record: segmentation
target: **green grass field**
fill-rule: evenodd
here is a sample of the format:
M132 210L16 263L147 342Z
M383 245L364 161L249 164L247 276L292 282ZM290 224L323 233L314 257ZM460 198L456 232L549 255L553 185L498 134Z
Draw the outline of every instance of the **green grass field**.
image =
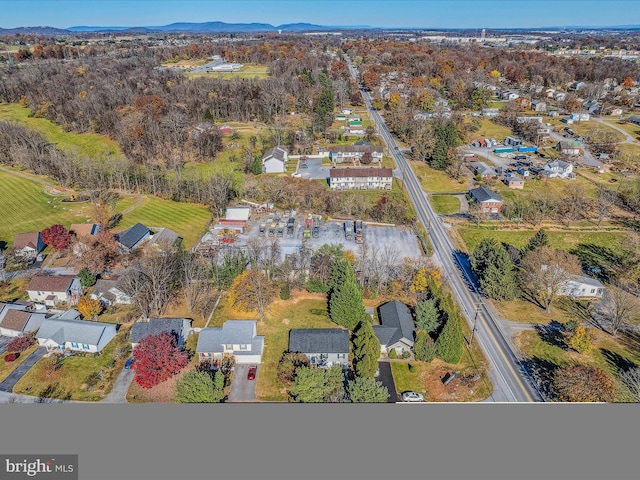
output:
M46 137L48 141L56 145L58 149L76 153L81 156L87 156L93 158L104 156L122 156L118 144L114 141L105 136L91 133L86 133L80 134L69 132L65 132L63 128L47 119L41 118L30 117L31 109L15 104L0 104L0 119L20 123L29 127L41 133Z
M504 140L508 136L512 135L513 133L510 128L497 124L488 118L481 118L481 126L479 130L470 134L469 136L474 139L477 138L495 138L499 142Z
M6 353L2 355L2 359L0 361L0 382L4 381L20 364L26 360L29 355L35 351L38 347L37 343L36 345L33 345L26 350L20 353L18 358L12 362L4 362L4 356Z
M453 214L457 213L460 209L460 201L457 197L451 196L428 196L429 200L436 214Z
M625 240L628 235L624 232L606 232L608 231L597 232L564 231L547 231L551 247L562 249L569 250L581 243L590 243L603 246L608 247L615 251L619 251L620 247L625 245ZM530 238L535 234L535 230L519 231L504 231L465 227L461 227L457 229L469 250L473 251L476 246L485 238L494 238L499 241L513 245L519 248L526 246Z
M466 192L469 187L469 180L465 177L461 177L462 182L451 178L444 171L436 170L431 168L423 162L411 161L410 165L420 182L423 188L426 192L434 194L443 193L459 193Z
M230 79L233 78L254 78L256 77L261 79L268 78L269 75L268 70L268 66L257 64L245 64L238 71L232 72L199 73L186 73L188 78L207 77Z
M183 238L185 247L190 248L205 231L207 224L211 217L211 212L204 205L183 203L145 196L142 204L131 212L124 215L118 228L123 229L140 222L149 227L164 227L173 230Z
M0 190L0 203L2 207L2 219L0 223L0 241L6 241L12 247L15 233L38 231L59 222L67 228L73 223L84 223L89 217L89 203L69 204L62 203L63 196L54 197L44 193L44 186L34 181L16 176L0 169L0 182L3 186Z

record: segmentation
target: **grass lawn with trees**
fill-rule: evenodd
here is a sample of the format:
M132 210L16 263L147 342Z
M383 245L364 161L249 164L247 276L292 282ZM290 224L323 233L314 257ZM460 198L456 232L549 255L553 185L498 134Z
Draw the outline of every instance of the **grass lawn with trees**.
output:
M430 168L425 162L410 161L410 165L421 184L422 188L428 193L436 194L449 193L463 193L469 190L469 180L465 177L461 177L462 184L459 180L452 179L446 172Z
M0 282L0 300L8 302L12 302L20 300L28 300L28 295L25 289L30 280L29 278L16 277L8 282Z
M20 352L18 359L12 362L5 362L4 357L8 352L3 353L0 357L0 382L4 381L20 364L26 360L26 358L38 348L37 344L30 346L27 350Z
M497 124L488 118L482 118L480 121L480 129L468 135L471 139L482 138L493 138L499 142L501 142L508 136L514 135L511 129L502 125Z
M46 357L38 361L17 383L14 388L14 393L38 396L45 398L53 398L84 401L98 401L104 398L110 391L115 380L121 371L130 352L129 335L130 328L126 326L121 326L116 336L105 347L99 355L93 354L76 354L62 359L60 368L47 377L47 364L50 360ZM92 388L87 388L87 380L91 374L99 374L103 375Z
M436 214L454 214L459 212L460 208L460 201L458 197L452 196L446 196L428 196L429 200Z

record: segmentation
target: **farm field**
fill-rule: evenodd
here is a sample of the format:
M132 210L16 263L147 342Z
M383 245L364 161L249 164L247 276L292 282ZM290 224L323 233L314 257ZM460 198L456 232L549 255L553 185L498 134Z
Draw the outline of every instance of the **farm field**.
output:
M269 78L268 65L252 64L245 64L238 71L232 72L223 72L201 73L186 73L188 78L204 77L229 79L234 78L246 78L251 79L256 77L260 79Z

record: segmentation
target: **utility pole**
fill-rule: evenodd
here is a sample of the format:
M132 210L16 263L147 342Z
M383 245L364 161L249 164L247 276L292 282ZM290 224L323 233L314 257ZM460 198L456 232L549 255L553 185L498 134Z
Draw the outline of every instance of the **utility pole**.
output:
M473 325L470 339L468 345L471 346L473 342L474 336L476 329L477 320L479 313L480 309L480 305L476 303L476 313L475 313Z

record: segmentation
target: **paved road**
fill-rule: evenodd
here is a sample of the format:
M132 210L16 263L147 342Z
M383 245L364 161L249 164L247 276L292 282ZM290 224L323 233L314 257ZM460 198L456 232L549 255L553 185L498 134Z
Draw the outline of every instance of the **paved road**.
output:
M135 371L132 369L123 369L116 380L111 391L101 402L106 403L127 403L126 395L131 384L135 376Z
M395 141L378 111L372 109L371 98L366 91L361 90L364 101L377 128L398 166L404 170L405 186L417 213L418 218L427 228L430 240L434 248L434 256L441 266L443 273L451 287L464 315L475 330L475 337L487 357L489 364L488 374L495 388L490 398L497 402L524 402L543 401L542 396L537 390L510 342L502 332L491 308L477 292L464 269L460 266L453 247L440 222L427 201L419 183L409 164L398 148ZM357 79L357 73L348 58L347 60L351 74Z
M236 364L232 381L231 388L227 401L228 402L250 402L256 400L255 391L256 382L260 373L260 369L259 365L256 374L256 379L251 381L247 380L248 369L250 365Z
M596 117L591 117L591 120L605 125L616 130L621 133L625 136L625 140L621 141L616 144L626 144L624 143L638 144L638 141L631 135L628 132L617 125L611 123L604 119Z
M6 351L6 347L7 345L12 339L11 337L1 336L0 337L0 355L4 353Z
M391 370L390 363L388 362L378 361L379 375L376 379L381 383L388 389L389 393L389 398L388 403L395 403L401 400L398 396L393 377Z
M15 385L29 370L31 367L47 353L46 347L38 347L34 352L30 354L25 361L23 361L0 385L0 391L7 392L12 392Z

